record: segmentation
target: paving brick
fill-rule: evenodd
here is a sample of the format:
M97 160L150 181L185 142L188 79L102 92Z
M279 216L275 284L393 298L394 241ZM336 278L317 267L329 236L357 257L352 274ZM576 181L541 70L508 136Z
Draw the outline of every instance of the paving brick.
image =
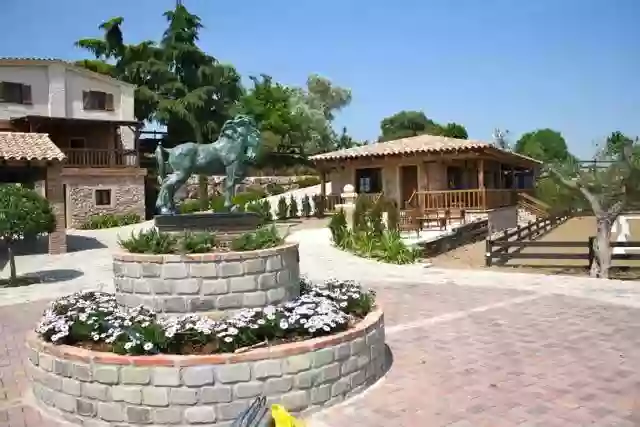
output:
M169 398L171 405L195 405L198 401L198 393L197 389L181 388L170 388Z
M280 359L273 360L267 360L254 362L252 365L254 379L262 379L281 376L283 372L282 367L282 363Z
M215 411L213 407L201 406L186 408L184 414L187 422L193 424L200 424L211 423L215 421L216 417Z
M123 384L130 384L145 385L150 383L151 375L149 368L133 367L123 367L120 371L120 382Z
M101 366L97 366L93 368L93 380L103 384L117 384L119 380L119 369L115 366L111 366L103 365Z
M152 381L154 385L159 386L172 386L176 387L181 384L180 375L180 368L156 367L152 369Z
M215 372L216 380L222 383L234 383L248 381L251 379L251 369L249 364L245 363L235 363L237 364L219 365L215 366Z
M98 417L103 420L113 422L121 422L125 420L124 408L121 404L115 403L108 403L102 402L98 404Z
M217 385L213 387L202 387L200 390L200 402L204 404L221 403L226 403L231 402L232 398L232 389L228 386Z
M134 404L141 404L142 400L142 390L140 387L132 386L126 386L119 385L111 387L111 391L112 399L115 401L119 401Z
M142 402L144 405L155 406L168 406L169 402L169 391L167 388L147 387L142 387Z

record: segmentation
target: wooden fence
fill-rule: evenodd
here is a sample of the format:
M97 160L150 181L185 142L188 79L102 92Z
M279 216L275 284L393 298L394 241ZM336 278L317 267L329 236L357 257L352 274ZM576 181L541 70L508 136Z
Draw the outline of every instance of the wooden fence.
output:
M421 243L419 245L425 258L430 258L467 244L473 243L486 237L488 233L488 220L483 220L471 222L460 226L454 229L453 233L442 236L433 240Z
M563 242L538 242L533 240L552 230L569 219L570 214L563 214L558 216L543 218L531 222L525 226L518 226L514 229L507 230L495 236L489 236L486 241L485 260L485 266L489 267L493 265L496 258L499 263L504 263L510 259L519 258L519 257L531 259L542 254L523 254L519 252L524 248L534 246L544 246L545 243L565 243ZM517 251L509 252L510 248L517 248ZM550 257L544 259L554 259ZM565 246L568 247L576 247L574 246Z

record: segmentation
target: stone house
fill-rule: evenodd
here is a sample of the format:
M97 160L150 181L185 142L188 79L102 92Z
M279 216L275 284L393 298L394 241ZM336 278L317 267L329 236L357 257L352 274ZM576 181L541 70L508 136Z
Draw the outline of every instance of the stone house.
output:
M60 60L40 59L0 58L0 132L13 133L0 141L10 141L14 144L32 145L33 138L29 134L45 135L64 155L60 173L64 206L62 222L67 228L78 228L93 214L137 214L145 218L144 178L147 170L139 167L137 136L141 124L134 118L134 96L135 86ZM42 181L34 185L42 190L47 186Z
M331 181L330 194L325 195L330 205L338 202L345 185L351 184L357 194L369 194L373 196L380 194L395 201L401 209L418 207L425 213L457 209L464 210L468 217L489 216L500 217L504 225L496 228L505 228L517 221L517 209L519 197L528 195L533 189L536 174L541 165L539 161L494 146L486 142L427 135L422 135L392 141L376 143L317 155L311 158L323 181Z

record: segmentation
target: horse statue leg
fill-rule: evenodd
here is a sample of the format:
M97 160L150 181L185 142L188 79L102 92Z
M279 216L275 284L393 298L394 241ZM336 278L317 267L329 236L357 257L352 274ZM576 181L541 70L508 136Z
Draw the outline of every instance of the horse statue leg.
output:
M161 206L161 214L177 214L177 209L175 201L175 194L176 190L186 183L190 175L191 174L181 171L169 173L163 182L162 189L164 189L163 206Z
M224 183L224 195L225 201L224 206L231 211L235 211L237 208L233 203L233 199L235 195L236 176L238 165L236 161L231 164L226 166L225 171L226 171L226 175Z
M165 179L162 179L156 202L156 207L158 212L162 215L166 215L171 214L171 201L169 195L169 191L166 177Z

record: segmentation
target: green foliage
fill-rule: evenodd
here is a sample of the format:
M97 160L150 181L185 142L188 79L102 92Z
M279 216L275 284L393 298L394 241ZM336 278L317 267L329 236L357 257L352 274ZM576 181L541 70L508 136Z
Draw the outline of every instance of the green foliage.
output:
M388 200L385 207L387 215L387 228L391 231L399 231L400 213L395 201L391 200Z
M246 251L264 249L281 245L284 243L284 239L279 234L275 226L272 225L259 228L259 229L253 232L246 233L238 237L231 242L230 248L235 251Z
M299 210L298 203L296 199L293 195L290 196L289 205L289 217L292 218L299 218L300 214L299 215Z
M186 233L179 242L180 246L180 251L187 254L202 253L207 253L212 252L217 248L217 243L215 234L206 232L198 232L196 233Z
M377 223L377 214L370 211L364 214L365 219L359 230L348 230L345 213L341 210L332 217L329 225L334 245L340 248L354 253L360 256L379 260L384 262L396 264L407 264L416 262L420 257L419 249L406 246L402 240L399 232L393 229L387 230L381 229L381 223ZM380 209L373 206L370 210Z
M305 188L313 186L318 185L322 182L321 181L319 177L312 176L310 177L304 177L297 180L295 182L299 188Z
M270 203L266 200L260 200L258 201L252 202L247 205L247 211L250 212L257 213L261 218L262 225L272 221L271 208Z
M190 199L184 199L180 204L178 208L180 213L186 214L187 213L191 213L198 212L202 211L202 208L200 200Z
M287 219L289 212L289 208L285 196L281 196L278 201L276 212L276 218L279 220L283 220Z
M451 138L468 139L468 134L466 128L460 124L454 123L449 123L445 125L441 125L426 117L424 113L420 111L401 111L382 120L380 125L381 131L381 135L378 140L381 142L416 136L425 134L442 136Z
M332 240L336 246L340 246L344 245L344 242L348 235L348 226L344 210L340 209L332 216L328 226L330 230L332 236Z
M286 189L281 185L277 183L271 182L273 183L268 183L266 186L266 192L271 196L282 194L286 192Z
M356 233L367 230L368 226L368 213L372 206L369 198L365 196L358 196L356 200L353 215L353 228Z
M302 214L305 218L309 218L310 217L312 213L312 209L311 202L309 196L305 194L305 195L302 199L302 204L301 208Z
M324 200L322 196L318 194L314 195L313 196L313 213L316 218L320 218L324 217L325 213L324 205Z
M526 133L522 135L515 145L515 152L540 160L547 164L565 163L573 157L569 152L566 142L561 133L548 128Z
M19 280L17 276L13 244L24 237L53 232L55 228L56 223L54 214L47 200L34 191L20 185L10 184L1 184L0 189L0 240L6 243L8 251L10 267L10 281L9 286L15 286Z
M376 201L370 208L367 213L366 217L372 233L377 236L381 236L385 228L382 217L384 209L384 201L382 197L379 197Z
M0 187L0 239L10 243L14 242L21 239L26 236L52 232L55 228L55 217L48 201L33 190L14 184L2 184Z
M81 229L101 229L125 226L138 223L142 220L138 214L126 214L122 215L118 214L97 214L89 217L89 219L82 225Z
M125 239L119 239L118 244L124 249L132 253L157 254L168 254L175 253L178 245L178 239L174 235L167 233L162 233L154 228L143 230L137 232L132 232L129 238Z

